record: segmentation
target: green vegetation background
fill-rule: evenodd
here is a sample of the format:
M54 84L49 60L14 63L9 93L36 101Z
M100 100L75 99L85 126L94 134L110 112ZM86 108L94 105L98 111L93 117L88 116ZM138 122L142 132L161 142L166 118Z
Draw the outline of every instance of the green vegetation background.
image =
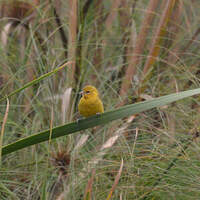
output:
M20 25L13 28L5 45L1 40L0 51L0 121L2 130L6 107L6 99L1 99L9 95L9 110L3 137L3 146L17 141L36 133L49 129L51 134L52 127L65 125L78 119L77 104L80 97L79 92L84 85L91 84L97 87L101 95L106 111L114 110L118 107L182 91L199 88L199 15L200 5L198 0L158 1L135 0L99 1L85 0L75 2L77 9L72 6L69 1L62 0L56 1L41 0L35 8L37 14L33 21L28 29ZM116 120L105 124L51 140L25 148L21 150L2 156L0 172L0 199L46 199L50 200L69 199L75 200L82 199L121 199L125 200L142 199L174 199L179 200L198 199L200 195L199 118L199 96L194 96L158 108L154 108L130 117ZM2 31L9 20L5 18L1 18L0 25ZM69 63L59 71L55 70L65 63ZM123 158L123 167L121 173L118 172ZM148 9L152 9L151 13L148 17ZM115 180L119 174L119 181ZM27 89L23 88L28 83ZM107 196L112 192L112 197Z

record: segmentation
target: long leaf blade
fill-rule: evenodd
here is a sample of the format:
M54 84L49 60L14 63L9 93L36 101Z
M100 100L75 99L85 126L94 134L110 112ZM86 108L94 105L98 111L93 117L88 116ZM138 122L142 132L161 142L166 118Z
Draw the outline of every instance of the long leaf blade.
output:
M200 94L200 88L177 93L176 93L160 97L150 100L134 104L124 106L120 108L110 111L104 113L100 115L96 115L79 121L80 122L75 122L67 124L62 126L56 127L51 130L52 131L52 135L51 139L55 139L55 138L71 134L81 130L83 130L94 127L95 126L105 124L114 120L120 119L138 113L157 107L159 107L173 102L181 99L195 95ZM49 139L50 130L46 130L39 133L34 134L28 137L26 137L15 142L2 147L2 155L5 155L26 147L46 141L50 140Z

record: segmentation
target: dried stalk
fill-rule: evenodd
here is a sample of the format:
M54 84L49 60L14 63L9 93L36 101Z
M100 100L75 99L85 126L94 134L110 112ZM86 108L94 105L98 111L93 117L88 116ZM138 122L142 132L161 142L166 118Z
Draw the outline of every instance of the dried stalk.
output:
M70 0L68 1L69 5L69 33L68 50L68 60L72 61L71 65L68 69L67 74L68 82L71 87L73 87L75 82L75 76L76 58L76 47L77 29L77 6L78 2L77 0L73 0L73 1Z
M109 31L111 31L111 27L115 18L116 18L117 12L121 2L121 0L116 0L114 1L113 2L110 10L110 14L108 15L106 20L105 23L107 31L111 32Z
M155 33L150 50L150 51L145 64L144 66L143 73L144 78L142 80L141 78L141 83L142 87L139 88L139 94L140 94L144 91L146 87L145 82L149 78L150 72L153 68L153 65L156 61L158 55L159 55L161 43L161 39L163 36L165 32L165 30L170 18L175 4L175 0L168 0L167 3L165 1L165 7L163 12L158 26L155 32Z
M119 17L120 25L122 30L125 30L125 33L123 34L122 43L124 46L123 61L123 65L120 70L117 78L121 80L124 76L125 74L125 69L128 62L129 64L129 58L128 60L129 54L130 56L133 51L133 43L134 45L137 37L136 30L136 28L132 26L134 25L132 18L131 17L131 16L133 13L136 6L137 0L134 1L130 10L130 6L131 7L127 1L128 0L122 0L122 4L120 8L119 13L120 19ZM127 11L131 10L130 11L130 12Z
M159 2L158 0L151 0L146 11L146 14L139 33L138 36L133 52L132 52L128 62L128 67L126 71L125 76L123 80L120 92L120 96L124 96L127 95L128 91L131 86L131 83L134 76L136 72L137 66L137 65L140 61L140 57L144 48L146 40L145 39L147 36L149 28L151 25L155 16L154 14ZM125 102L125 101L121 103L120 106L124 104Z
M63 47L65 51L64 52L66 58L68 57L67 50L68 45L68 41L65 31L64 31L62 23L60 18L56 10L56 7L53 6L53 3L52 5L55 18L55 20L57 24L58 28L59 26L59 31Z
M183 11L183 5L182 1L179 0L175 2L175 8L172 14L172 17L169 24L169 29L170 35L167 37L169 38L168 41L170 44L167 46L171 46L179 39L176 37L179 37L178 33L181 31L180 26L181 22L181 18ZM170 50L169 53L166 64L167 63L176 63L177 60L180 53L180 48L176 45L174 45L173 49Z
M10 104L9 101L8 97L7 100L7 104L5 114L3 120L2 127L1 127L0 142L0 167L2 163L2 153L3 139L5 127L8 116Z

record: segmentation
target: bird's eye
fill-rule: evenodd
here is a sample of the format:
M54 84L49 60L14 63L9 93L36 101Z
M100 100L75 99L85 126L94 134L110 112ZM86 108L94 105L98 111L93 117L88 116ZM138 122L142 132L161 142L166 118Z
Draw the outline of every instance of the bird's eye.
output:
M86 94L89 94L90 92L91 91L86 91Z

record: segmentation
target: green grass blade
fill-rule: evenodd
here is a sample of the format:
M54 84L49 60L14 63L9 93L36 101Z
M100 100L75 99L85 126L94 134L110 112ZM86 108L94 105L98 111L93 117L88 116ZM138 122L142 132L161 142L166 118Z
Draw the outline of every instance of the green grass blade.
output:
M72 62L70 61L66 63L65 63L61 66L41 76L36 79L33 79L35 80L29 82L22 87L17 89L18 90L16 90L5 96L0 99L0 102L18 93L31 86L50 76L56 73L65 67Z
M102 125L112 121L115 120L119 119L148 110L153 108L158 107L174 102L178 100L198 94L200 94L200 88L177 93L176 93L160 97L150 100L134 104L124 106L120 108L110 111L104 113L100 115L96 115L79 121L78 123L76 122L70 123L62 126L56 127L52 129L52 135L51 139L71 134L81 130L84 130L98 125ZM2 155L5 155L23 148L49 140L50 130L47 130L42 132L34 134L28 137L19 140L13 143L3 146L2 151Z

